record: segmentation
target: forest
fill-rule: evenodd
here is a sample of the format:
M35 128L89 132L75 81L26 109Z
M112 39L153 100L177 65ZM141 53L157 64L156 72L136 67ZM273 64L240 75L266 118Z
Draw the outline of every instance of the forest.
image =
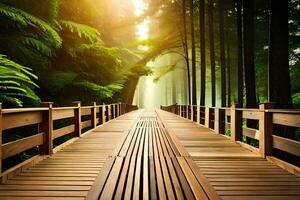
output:
M194 105L229 106L237 103L240 107L255 108L260 103L267 101L278 103L277 107L288 108L300 108L300 33L300 0L290 0L286 2L274 3L268 0L224 0L170 0L160 1L150 0L140 1L100 0L45 0L37 2L36 0L0 0L0 24L1 28L0 45L0 100L5 108L12 107L34 107L45 101L53 101L57 106L70 105L74 100L79 100L86 104L93 102L103 103L118 102L132 103L136 94L136 88L144 81L138 80L142 77L151 76L154 83L159 85L163 82L165 87L153 92L163 94L156 100L160 104L190 103ZM149 37L137 37L137 26L145 21L149 22ZM154 62L154 66L149 66L149 61ZM180 81L173 80L180 75ZM136 13L134 9L140 9L140 13ZM141 8L134 8L141 3Z

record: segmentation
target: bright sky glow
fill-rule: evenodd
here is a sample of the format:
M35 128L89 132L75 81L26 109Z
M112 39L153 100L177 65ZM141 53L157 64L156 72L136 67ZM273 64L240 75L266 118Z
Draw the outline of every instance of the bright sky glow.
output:
M149 31L150 21L149 19L145 19L144 21L136 26L136 36L138 40L145 40L149 39ZM143 13L144 15L145 10L147 10L148 6L144 1L145 0L132 0L132 1L134 8L134 14L137 16L141 16ZM141 50L146 51L149 49L147 46L139 46L138 48Z

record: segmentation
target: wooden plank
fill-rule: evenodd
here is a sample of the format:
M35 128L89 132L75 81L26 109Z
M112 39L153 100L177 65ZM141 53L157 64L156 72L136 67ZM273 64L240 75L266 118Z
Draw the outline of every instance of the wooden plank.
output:
M181 168L184 173L194 194L196 199L207 200L209 199L206 194L206 193L200 185L194 175L184 158L180 157L177 158L177 159Z
M7 143L2 145L2 159L4 159L8 158L17 154L25 151L34 147L36 147L43 144L43 141L44 133L39 133L39 134L28 137L22 139Z
M293 140L289 139L274 135L272 135L273 143L273 147L287 152L297 156L299 157L300 155L300 142L298 141Z
M53 133L53 138L55 139L62 136L72 133L75 131L75 125L73 125L75 124L71 125L58 129L54 130Z
M274 124L278 124L287 126L300 127L300 119L299 114L295 114L279 113L273 113L273 122Z
M242 135L246 136L253 139L259 140L259 131L255 129L244 127L242 127Z
M84 128L91 127L92 123L92 121L90 120L85 121L81 122L82 126L82 128Z
M190 158L186 158L186 160L189 165L191 169L195 175L198 181L201 185L202 187L205 191L209 199L219 200L221 199L214 188L213 187L204 175L197 166L195 162Z
M259 120L260 118L260 116L259 109L255 109L257 110L243 110L242 113L242 118L247 119Z
M8 114L4 114L3 117L3 130L5 130L19 127L36 124L41 123L43 119L42 116L42 112L40 111L36 112L32 112L28 111L30 112L25 112Z
M91 115L91 108L87 108L81 107L81 116L84 116Z
M117 157L114 164L112 170L111 168L111 172L109 176L99 199L112 199L117 183L120 171L121 171L121 169L124 158L120 157Z
M53 120L58 120L68 118L73 118L74 116L74 109L72 108L68 108L63 110L59 109L58 110L54 108L53 111Z

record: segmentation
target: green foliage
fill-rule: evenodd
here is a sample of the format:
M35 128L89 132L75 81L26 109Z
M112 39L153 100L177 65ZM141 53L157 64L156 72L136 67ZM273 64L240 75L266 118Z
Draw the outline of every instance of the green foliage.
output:
M74 72L70 71L66 71L48 70L43 70L39 72L39 76L41 84L45 87L43 89L47 90L50 95L53 96L56 94L57 94L67 87L71 87L72 84L78 74Z
M96 99L99 101L103 101L105 99L112 98L115 93L120 91L122 89L123 85L119 83L114 83L104 86L99 85L92 82L86 81L80 81L82 82L78 82L74 83L74 85L83 87L87 89L94 97Z
M79 38L84 38L91 42L101 42L100 37L100 32L96 29L86 25L73 22L71 21L64 20L60 21L60 28L62 32L65 32L67 28L71 33L75 33Z
M47 40L54 44L55 47L60 47L62 43L62 41L60 37L56 31L48 24L44 21L22 10L0 3L0 16L1 16L6 19L9 23L4 24L7 26L10 26L18 28L26 28L30 30L30 28L35 29L37 29L38 33L39 34L44 35Z
M16 106L21 107L23 104L23 99L29 99L38 103L39 99L33 92L32 88L39 87L32 81L38 78L32 73L30 69L18 64L13 61L9 60L5 55L0 54L0 99L4 104L6 106Z
M300 108L300 93L295 93L292 97L294 106L297 108Z

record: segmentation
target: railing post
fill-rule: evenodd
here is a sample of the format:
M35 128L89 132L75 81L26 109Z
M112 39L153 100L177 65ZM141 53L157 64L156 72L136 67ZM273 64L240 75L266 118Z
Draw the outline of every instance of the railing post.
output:
M102 123L103 125L106 121L106 113L105 115L106 111L106 108L105 103L103 103L102 108Z
M93 128L96 128L97 126L97 106L96 102L93 102L93 107L91 109L91 123Z
M75 130L73 136L74 137L80 137L81 135L82 124L81 121L81 102L79 101L75 101L74 103L73 101L73 105L77 107L74 110L74 120Z
M272 133L273 129L272 124L272 113L264 111L267 109L269 109L273 108L274 104L272 103L264 103L259 106L260 111L259 128L259 150L262 157L264 157L272 155Z
M110 104L106 107L108 107L108 112L107 113L108 117L108 121L110 121L112 117L111 107L112 107Z
M210 112L210 108L209 107L205 107L205 126L206 128L210 128L210 119L211 121L210 116L211 118Z
M117 109L116 113L116 117L119 117L120 113L118 112L120 111L119 107L119 103L117 104L116 105Z
M42 115L43 117L43 121L41 125L41 130L44 134L44 138L41 152L39 152L43 155L52 155L53 153L53 119L52 115L53 111L53 102L42 102L40 106L45 107L49 108L45 111L44 110Z
M116 104L113 104L113 117L115 120L116 116Z
M223 121L225 120L225 113L224 109L216 108L215 109L215 127L214 129L216 133L224 134L224 128L225 130L224 123Z
M197 106L196 113L197 111L197 123L200 124L200 106Z
M179 116L183 115L182 114L181 105L179 105Z
M191 110L190 119L192 121L194 121L193 116L194 109L192 104L191 106L190 104L190 112Z
M236 141L240 141L240 138L242 134L242 112L237 110L236 108L237 104L233 104L231 108L231 136L232 140Z
M2 108L2 104L0 101L0 148L1 146L0 151L0 175L2 171L2 137L3 123L2 125L3 121Z

